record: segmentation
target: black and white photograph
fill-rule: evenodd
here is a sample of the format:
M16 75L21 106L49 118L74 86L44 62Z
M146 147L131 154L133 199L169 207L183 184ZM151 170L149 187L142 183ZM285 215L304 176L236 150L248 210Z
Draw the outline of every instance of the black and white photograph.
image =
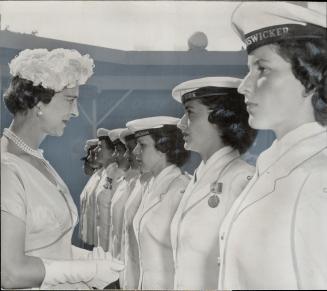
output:
M224 1L215 0L83 1L8 1L0 1L1 221L1 290L223 290L322 290L327 288L327 1Z

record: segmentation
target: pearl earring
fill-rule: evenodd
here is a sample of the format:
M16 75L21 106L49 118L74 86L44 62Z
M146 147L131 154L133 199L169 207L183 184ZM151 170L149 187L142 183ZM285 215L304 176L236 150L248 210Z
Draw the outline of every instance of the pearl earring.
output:
M38 117L43 115L43 113L40 109L37 113L37 115Z

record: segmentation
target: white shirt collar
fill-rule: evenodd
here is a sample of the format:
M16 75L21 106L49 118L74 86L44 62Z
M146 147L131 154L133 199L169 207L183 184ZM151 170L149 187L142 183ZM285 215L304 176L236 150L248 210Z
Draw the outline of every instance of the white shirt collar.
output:
M156 177L153 177L152 185L158 181L161 181L162 179L163 178L169 173L177 166L174 165L170 165L168 166L161 171Z
M307 139L314 135L318 134L327 128L316 122L311 122L302 125L291 131L285 135L279 140L276 139L273 143L270 148L260 154L257 160L257 169L260 176L268 167L269 167L278 160L281 156L285 154L300 142L303 140Z
M225 146L214 153L206 162L202 161L196 171L197 179L198 181L204 173L206 173L206 170L211 168L219 159L225 155L233 151L233 148L229 146Z

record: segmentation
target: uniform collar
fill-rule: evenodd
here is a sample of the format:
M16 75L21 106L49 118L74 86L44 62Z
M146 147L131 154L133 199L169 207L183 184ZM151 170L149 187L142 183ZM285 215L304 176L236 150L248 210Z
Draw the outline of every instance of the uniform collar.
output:
M160 182L168 173L172 172L172 170L177 166L173 165L169 165L171 166L168 166L161 171L157 176L152 178L152 183L150 184L154 185L152 184L157 184L157 182Z
M113 170L118 168L118 164L115 162L111 163L105 168L105 170L106 174L110 176L111 175Z
M326 131L326 127L323 126L316 122L311 122L302 125L291 131L285 135L279 140L276 139L271 146L271 147L259 155L256 166L259 174L260 175L285 154L290 150L295 147L300 143L324 131Z
M229 146L225 146L214 153L207 161L207 162L202 161L196 171L197 180L199 180L203 174L204 175L206 173L207 169L209 169L214 165L224 156L232 152L233 152L233 148Z

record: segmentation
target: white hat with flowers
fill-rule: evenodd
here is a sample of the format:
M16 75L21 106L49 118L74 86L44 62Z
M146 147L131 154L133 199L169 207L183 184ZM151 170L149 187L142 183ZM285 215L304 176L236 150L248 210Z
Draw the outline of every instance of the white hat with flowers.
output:
M66 88L71 88L85 84L88 78L93 74L94 62L92 58L88 55L81 55L78 51L69 49L58 48L50 51L46 49L27 49L19 53L9 64L10 71L11 75L32 81L34 86L38 86L41 85L42 87L54 90L55 92L59 92Z

